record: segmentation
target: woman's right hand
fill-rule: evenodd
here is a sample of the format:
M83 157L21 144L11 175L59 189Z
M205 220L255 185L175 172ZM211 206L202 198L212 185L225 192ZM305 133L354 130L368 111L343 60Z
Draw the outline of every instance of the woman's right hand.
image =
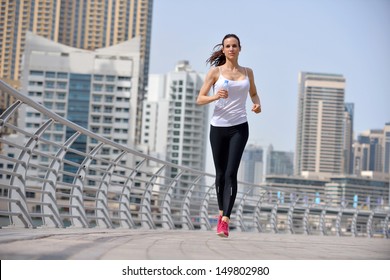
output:
M224 99L228 98L228 91L224 89L220 88L222 89L219 89L216 95L218 96L218 100L219 99L223 98Z

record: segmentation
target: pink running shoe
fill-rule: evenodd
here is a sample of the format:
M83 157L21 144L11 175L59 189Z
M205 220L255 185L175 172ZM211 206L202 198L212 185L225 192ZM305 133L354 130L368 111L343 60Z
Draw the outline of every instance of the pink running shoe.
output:
M222 217L220 214L218 217L217 230L217 234L221 231L221 227Z
M221 221L220 229L217 234L218 234L218 236L227 238L229 235L229 224L223 221Z

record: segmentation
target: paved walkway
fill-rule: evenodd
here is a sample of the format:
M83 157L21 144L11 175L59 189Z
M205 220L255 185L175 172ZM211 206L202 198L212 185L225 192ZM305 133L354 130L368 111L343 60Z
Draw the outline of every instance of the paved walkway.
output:
M31 260L35 259L46 260L52 259L59 260L134 260L223 260L227 259L254 260L362 260L390 260L390 239L358 237L315 236L280 234L268 234L233 232L230 238L224 239L217 236L212 232L208 231L156 230L92 229L0 229L0 260Z

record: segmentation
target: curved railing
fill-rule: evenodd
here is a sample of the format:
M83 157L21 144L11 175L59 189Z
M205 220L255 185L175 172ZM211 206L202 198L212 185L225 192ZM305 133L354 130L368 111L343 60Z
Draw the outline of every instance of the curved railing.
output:
M218 210L213 182L214 175L157 159L98 135L63 118L4 83L0 81L1 94L12 96L16 101L4 111L0 118L0 148L0 173L0 222L2 227L67 227L138 228L193 229L210 230L215 227ZM256 185L239 181L239 191L232 217L232 230L283 233L388 237L390 212L382 207L371 205L367 207L363 205L353 206L352 198L336 203L323 192L318 203L318 193L304 193L269 187L263 184ZM17 117L18 110L32 109L46 121L31 128L23 128L12 123L11 119ZM82 151L76 147L79 139L89 144L90 150ZM52 139L47 135L55 135L56 130L63 135L66 130L66 140Z

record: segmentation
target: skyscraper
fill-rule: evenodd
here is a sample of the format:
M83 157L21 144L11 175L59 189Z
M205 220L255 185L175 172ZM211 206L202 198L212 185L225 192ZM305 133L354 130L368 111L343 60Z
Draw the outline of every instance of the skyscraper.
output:
M135 117L137 122L135 139L137 143L140 138L140 132L142 112L142 100L144 99L148 76L153 0L76 0L72 1L66 0L22 0L16 1L0 0L0 78L19 81L22 67L22 57L24 50L26 32L30 31L53 41L77 48L91 50L112 46L136 37L140 37L140 66L141 72L139 76L138 91L137 97L139 106ZM1 103L0 108L5 106Z
M67 119L95 133L126 146L133 147L132 139L135 133L135 118L136 98L139 79L139 38L135 38L117 45L92 51L77 49L57 43L31 33L27 33L25 61L23 73L23 92L31 98L40 103L50 110ZM33 133L45 122L42 115L30 107L26 107L21 113L23 117L20 126ZM51 128L46 130L43 137L61 145L75 132L71 129L55 123ZM86 137L79 137L73 144L77 151L87 153L97 145L93 138L87 141ZM109 160L116 157L119 151L108 148L101 151ZM43 143L35 149L46 153L52 152L49 145ZM81 156L74 153L68 153L66 159L77 163ZM43 156L35 156L31 160L44 165L49 159ZM131 159L123 157L124 164L132 165ZM73 171L71 165L65 165L64 170Z
M0 78L18 81L21 73L21 61L24 49L26 32L31 31L39 35L54 41L58 40L58 34L60 10L60 0L47 1L39 0L21 0L17 1L1 0L0 9L0 71Z
M144 103L143 123L141 143L150 154L173 163L186 166L194 169L205 170L207 140L208 120L208 106L197 106L196 99L199 91L203 83L204 75L196 72L191 69L188 61L179 61L176 66L175 70L165 74L150 75L150 84L148 98ZM171 175L176 175L174 171Z
M373 129L365 131L359 134L356 140L353 145L354 151L353 164L354 162L354 174L360 175L362 171L372 171L376 173L380 173L389 174L390 158L390 123L386 123L384 129Z
M208 123L208 106L198 106L196 103L198 93L203 83L204 78L204 74L192 70L188 61L179 61L174 70L166 74L160 74L150 75L150 85L148 93L148 98L144 103L141 144L145 152L166 161L176 164L199 170L205 170ZM187 192L192 183L197 178L192 175L182 174L180 178L183 180L173 191L173 195L181 197ZM181 172L175 167L165 170L167 178L173 178Z
M18 90L20 87L20 78L22 66L22 57L24 50L26 31L30 30L36 34L43 36L53 41L57 41L59 22L59 14L60 0L47 1L27 0L9 1L11 0L0 0L0 78ZM15 101L6 93L2 91L0 101L0 113L12 104ZM18 119L14 118L15 125ZM10 131L5 131L6 135Z
M294 171L293 165L294 163L294 155L292 152L276 151L274 150L272 145L270 145L267 151L266 168L266 175L293 175Z
M237 177L239 181L243 181L249 183L258 184L262 183L263 179L263 171L264 167L263 154L263 148L259 146L253 145L248 145L245 149L242 156L238 173ZM244 186L244 188L238 191L243 191L245 194L249 190L249 186ZM254 189L251 187L249 195L253 196L259 193L254 193Z
M59 31L59 42L71 46L78 48L92 50L99 48L103 48L117 44L135 37L140 37L140 52L141 58L140 62L141 72L139 76L140 80L137 98L139 106L137 109L136 120L137 123L136 128L135 140L137 144L140 139L142 116L142 102L145 98L148 79L152 20L153 0L115 0L111 1L103 0L83 0L75 1L61 0L61 7Z
M141 37L141 63L144 68L145 83L146 85L149 62L153 0L115 0L111 1L103 0L79 0L75 1L63 0L20 0L16 1L0 0L0 34L1 38L0 59L0 77L18 80L20 76L21 58L24 50L26 30L46 38L70 46L78 48L92 50L117 44L135 37Z
M318 175L333 174L341 174L343 171L343 153L344 133L343 129L345 78L341 75L304 72L300 72L299 77L298 112L297 133L295 160L295 175L302 175L302 173L314 173Z

